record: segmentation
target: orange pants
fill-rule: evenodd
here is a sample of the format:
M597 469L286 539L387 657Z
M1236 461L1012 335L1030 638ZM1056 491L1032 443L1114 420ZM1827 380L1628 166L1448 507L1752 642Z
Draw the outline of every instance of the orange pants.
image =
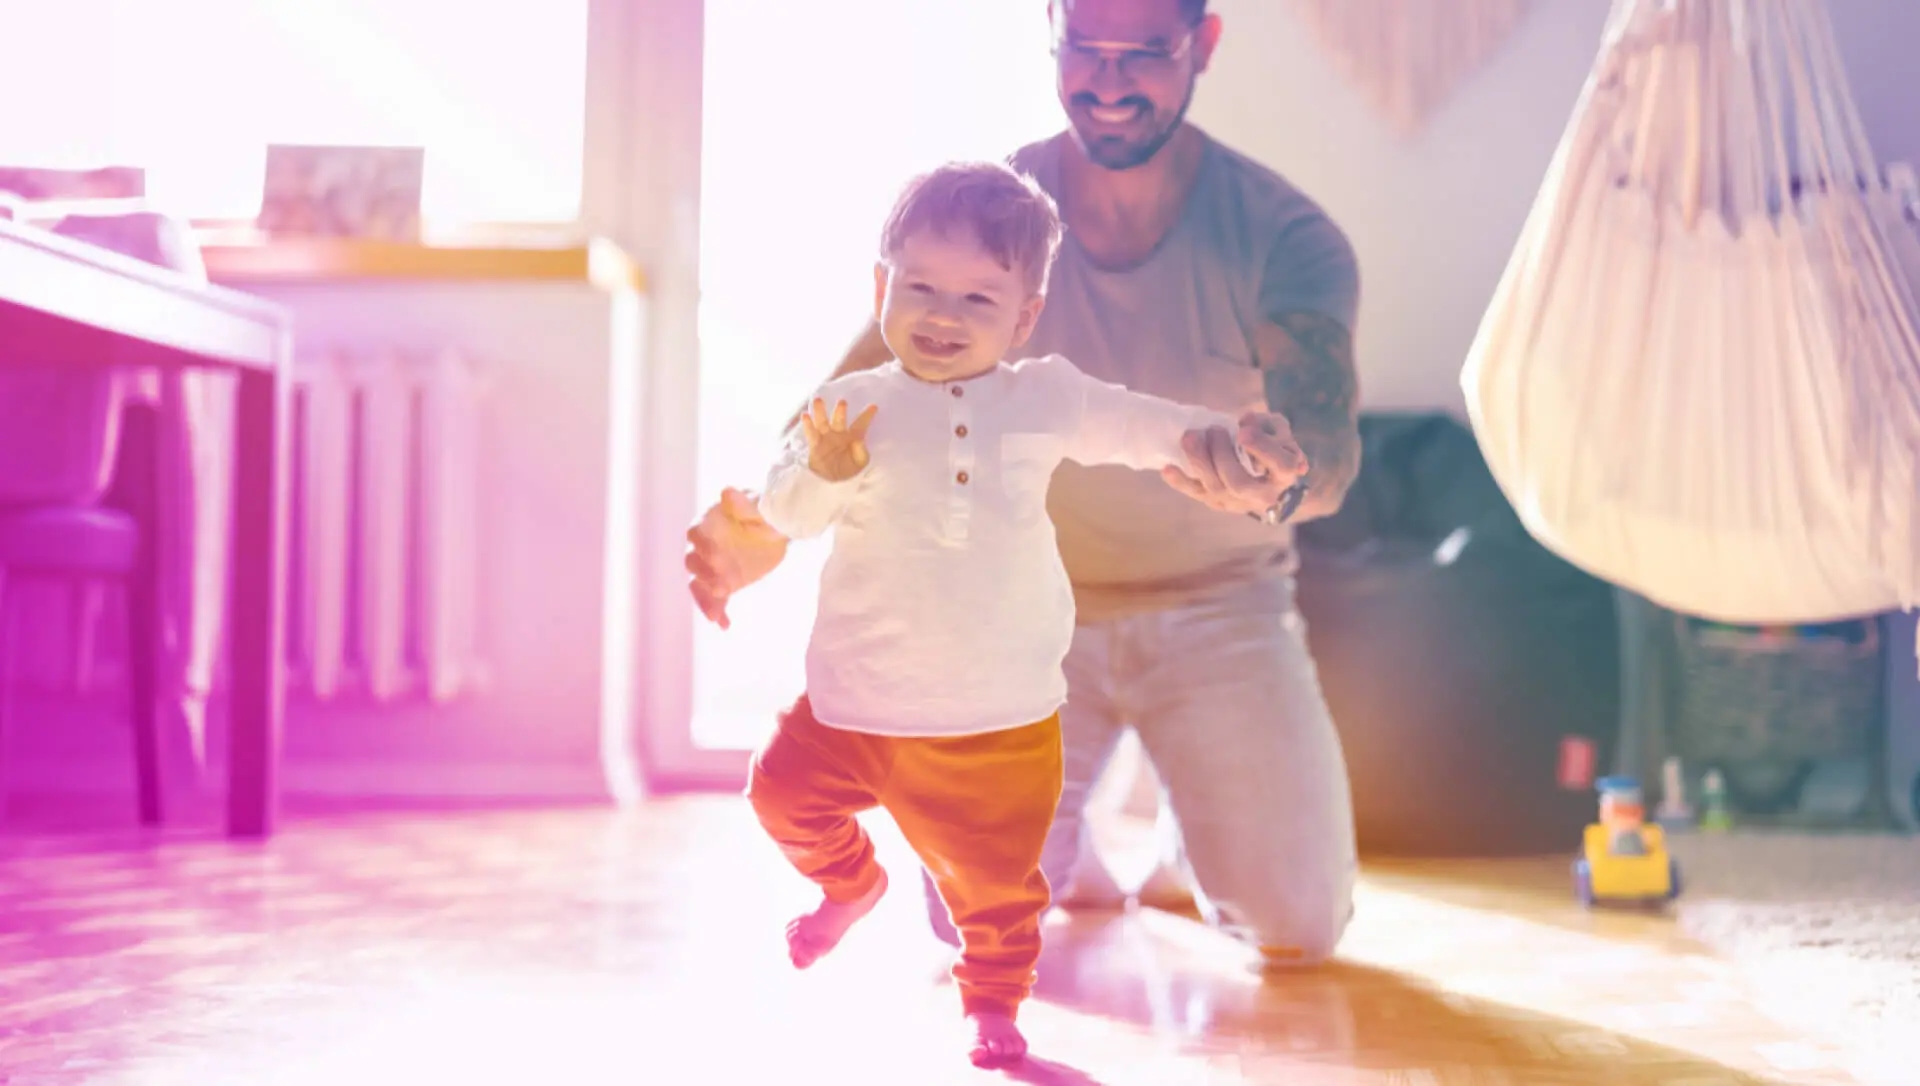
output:
M764 827L792 864L836 902L855 899L871 889L881 874L872 843L853 816L877 806L887 810L930 873L960 936L962 951L952 972L965 1010L1014 1014L1031 990L1041 944L1040 919L1050 902L1050 888L1038 865L1061 792L1063 767L1059 717L1004 731L954 737L891 737L834 729L818 723L804 694L780 719L775 733L754 758L746 794Z

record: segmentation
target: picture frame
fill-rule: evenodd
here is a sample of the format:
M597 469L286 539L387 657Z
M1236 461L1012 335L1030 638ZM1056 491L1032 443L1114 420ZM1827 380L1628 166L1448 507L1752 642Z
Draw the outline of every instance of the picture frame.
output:
M396 146L275 145L267 147L262 205L256 221L257 228L270 236L355 238L402 242L419 240L424 148Z

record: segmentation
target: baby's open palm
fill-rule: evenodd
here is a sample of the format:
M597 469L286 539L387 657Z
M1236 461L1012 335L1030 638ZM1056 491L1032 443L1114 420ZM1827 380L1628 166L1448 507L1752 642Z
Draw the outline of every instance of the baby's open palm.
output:
M846 401L837 401L830 415L823 399L815 398L809 412L802 415L801 421L809 450L809 468L815 474L829 481L844 481L858 475L867 465L869 457L864 438L877 410L877 405L870 405L848 424Z

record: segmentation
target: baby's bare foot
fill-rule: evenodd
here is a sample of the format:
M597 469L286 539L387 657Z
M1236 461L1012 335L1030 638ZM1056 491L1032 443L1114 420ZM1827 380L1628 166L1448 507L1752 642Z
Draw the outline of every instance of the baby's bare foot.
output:
M887 889L888 881L883 869L873 888L860 898L847 902L823 901L814 911L792 920L786 930L791 960L796 968L805 969L834 948L853 924L872 911Z
M976 1012L966 1016L972 1027L973 1034L970 1044L969 1058L975 1066L986 1068L1003 1067L1020 1062L1027 1054L1027 1043L1013 1019L1005 1015L985 1012Z

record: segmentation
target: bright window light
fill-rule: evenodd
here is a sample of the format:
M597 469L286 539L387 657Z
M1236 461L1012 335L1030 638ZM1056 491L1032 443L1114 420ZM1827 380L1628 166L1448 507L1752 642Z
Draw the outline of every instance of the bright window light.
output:
M853 0L779 4L759 0L707 0L703 156L699 495L703 506L725 485L761 487L786 419L838 361L873 308L873 267L881 224L899 188L915 172L951 158L997 158L1061 128L1044 4L1033 0ZM825 547L815 543L796 547L781 570L733 603L733 628L722 633L700 619L695 646L694 741L715 749L751 746L771 727L774 712L801 690L803 652Z
M119 164L145 166L153 206L198 219L251 219L259 207L266 144L424 145L423 219L435 224L573 222L579 216L583 152L587 0L58 0L0 0L0 35L7 42L0 80L0 164L80 166Z

